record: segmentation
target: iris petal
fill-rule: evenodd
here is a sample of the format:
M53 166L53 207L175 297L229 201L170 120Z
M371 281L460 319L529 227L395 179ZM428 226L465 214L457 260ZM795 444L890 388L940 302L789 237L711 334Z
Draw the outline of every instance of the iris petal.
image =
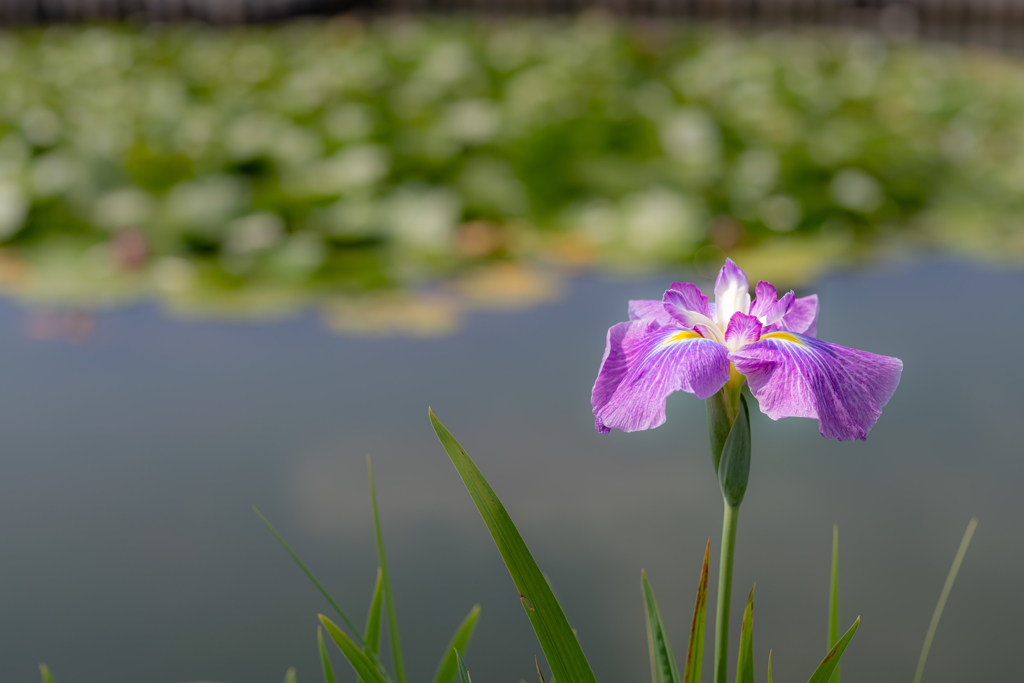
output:
M666 421L665 407L668 395L680 390L695 394L698 398L705 399L718 392L730 377L728 350L723 344L702 337L677 325L660 326L654 320L619 323L609 330L604 358L591 396L596 428L603 434L614 428L629 432L655 428Z
M774 420L784 417L805 417L819 419L819 431L824 437L838 440L865 439L899 383L902 367L900 360L821 341L807 335L787 332L771 332L757 341L729 354L729 359L740 373L746 376L751 392L759 402L761 411Z
M777 302L777 291L775 287L769 283L764 281L759 281L755 288L755 298L751 306L749 313L757 317L763 317L768 311Z
M678 319L677 312L683 311L697 313L710 318L708 299L697 286L690 283L680 283L676 282L664 293L663 300L665 310Z
M731 349L738 349L750 343L758 341L761 335L762 325L757 317L736 312L732 317L724 336L725 344Z
M672 316L665 310L663 300L630 300L628 303L628 314L630 320L648 320L652 319L656 320L661 324L670 324L673 320Z
M788 311L777 323L778 330L794 332L816 338L816 325L819 307L817 295L809 295L794 300Z
M722 330L726 328L734 312L748 313L751 301L747 276L732 260L727 258L716 280L715 288L716 308L716 320Z

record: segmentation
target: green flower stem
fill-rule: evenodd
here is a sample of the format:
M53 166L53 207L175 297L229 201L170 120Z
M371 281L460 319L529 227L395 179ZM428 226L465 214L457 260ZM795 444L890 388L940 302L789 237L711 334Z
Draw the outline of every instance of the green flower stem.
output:
M726 683L729 628L729 614L731 598L731 589L739 506L732 506L725 500L724 505L722 540L719 573L716 619L714 683Z

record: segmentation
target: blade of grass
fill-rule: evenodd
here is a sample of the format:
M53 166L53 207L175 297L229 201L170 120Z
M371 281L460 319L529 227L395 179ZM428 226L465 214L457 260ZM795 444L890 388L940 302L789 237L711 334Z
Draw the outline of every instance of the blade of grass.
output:
M680 683L680 678L676 662L652 588L643 568L641 574L642 592L643 592L649 650L653 683Z
M351 621L324 587L300 559L276 529L262 513L254 505L252 509L260 518L277 539L292 558L312 582L319 591L361 642L363 645L359 632Z
M378 567L375 584L367 617L364 639L366 649L375 654L379 654L379 648L381 633L381 615L383 590L382 569Z
M352 639L326 616L321 614L317 616L324 628L361 679L370 683L385 683L385 680L374 664Z
M43 683L54 683L49 669L47 665L41 663L39 666L42 682Z
M381 632L381 618L383 585L381 568L378 567L375 584L367 617L364 639L365 644L364 651L373 661L378 662L378 657ZM361 678L357 683L364 683Z
M693 618L691 626L690 637L684 674L684 683L700 683L701 678L707 603L708 577L710 542L710 537L707 544L702 570L699 582Z
M854 623L837 643L824 658L810 678L808 683L826 683L831 677L839 663L840 659L846 648L859 626L860 618L859 615Z
M456 650L456 657L459 675L460 679L460 683L472 683L467 669L460 653Z
M322 628L318 627L317 636L318 634L318 643L325 683L336 683L336 679L333 670L324 642L322 635Z
M296 671L294 667L290 667L286 672L284 680L284 683L297 683L296 675Z
M319 591L351 630L358 642L364 649L368 649L358 630L336 602L312 573L300 559L276 529L262 513L253 505L253 510L260 518ZM380 673L388 683L391 680L379 661L375 652L369 655Z
M537 636L554 678L560 683L596 683L595 677L574 633L552 591L507 512L483 475L463 448L430 410L430 419L434 430L469 492L493 538L519 593L521 602Z
M374 527L380 567L383 579L384 600L387 612L387 620L389 640L397 683L406 683L405 672L393 595L387 564L380 523L371 460L367 455L367 463L374 522Z
M737 663L737 683L754 683L754 669L752 645L752 614L755 585L750 593L743 617Z
M772 669L771 664L771 660L772 652L770 649L768 661L768 666L767 683L773 683Z
M452 683L457 673L458 667L456 654L465 650L474 631L480 613L480 605L475 605L457 629L445 651L444 655L434 677L434 683Z
M832 565L829 607L828 648L832 649L838 641L839 635L839 599L838 576L838 525L836 524L833 529ZM840 668L838 664L829 683L840 683Z
M945 605L978 522L978 518L972 518L969 523L957 552L952 566L948 575L927 632L914 679L914 683L920 683L933 639Z

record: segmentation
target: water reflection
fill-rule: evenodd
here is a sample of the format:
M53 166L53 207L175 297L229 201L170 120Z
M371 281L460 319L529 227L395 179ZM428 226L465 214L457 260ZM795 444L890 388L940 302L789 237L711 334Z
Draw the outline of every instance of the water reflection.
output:
M848 33L736 34L721 29L622 23L590 14L573 20L334 19L219 32L195 27L56 27L0 34L0 291L37 304L88 311L153 298L180 315L272 317L317 306L330 328L431 335L458 325L461 310L481 303L520 304L547 300L565 268L637 271L681 263L720 262L724 252L745 260L754 277L799 284L831 267L922 246L1017 263L1024 254L1024 229L1020 224L1024 152L1019 126L1024 68L1014 59L963 49L901 43Z
M686 631L705 540L718 534L721 503L706 454L703 405L685 395L670 398L670 423L649 433L600 437L594 430L587 400L607 327L622 318L624 300L658 293L677 272L636 280L577 278L564 282L560 301L518 312L473 312L462 330L440 341L326 335L314 315L256 327L219 322L175 323L148 306L105 312L90 345L34 344L16 332L17 307L0 306L0 350L8 361L0 397L4 455L0 462L0 606L0 678L33 681L37 661L47 660L61 677L88 683L123 680L279 681L287 666L297 665L300 680L318 680L314 614L327 608L248 508L255 502L273 519L352 614L364 612L375 571L364 456L373 453L409 671L416 681L431 674L449 631L477 600L484 611L467 663L481 680L532 680L536 641L493 543L428 426L425 407L432 404L490 477L554 585L601 681L648 676L638 569L647 568L678 648ZM834 273L812 286L823 300L822 336L905 360L904 380L866 444L826 442L812 420L751 418L757 449L741 524L736 586L758 583L756 658L763 663L770 647L779 680L805 676L824 649L832 523L841 525L842 621L863 615L863 624L843 664L850 680L908 681L955 546L972 514L982 519L938 632L927 674L932 681L1012 680L1015 670L1002 654L1014 647L1024 595L1017 580L1024 566L1017 520L1024 514L1018 419L1024 370L1016 344L1022 333L1016 300L1024 275L946 263L888 266L868 274ZM971 325L948 325L950 310L971 311Z

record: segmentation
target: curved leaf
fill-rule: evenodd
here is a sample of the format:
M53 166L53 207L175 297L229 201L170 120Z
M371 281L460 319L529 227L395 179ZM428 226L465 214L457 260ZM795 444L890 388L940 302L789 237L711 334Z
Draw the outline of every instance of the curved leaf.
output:
M430 410L430 419L434 430L469 492L494 540L518 591L522 603L555 678L560 683L596 683L596 679L577 639L551 589L507 512L479 469L457 441Z
M675 659L656 600L654 593L644 570L641 571L649 650L653 683L679 683L680 679Z
M698 589L691 628L686 664L684 674L684 683L700 683L701 679L702 662L704 643L704 635L706 619L710 541L709 537L706 548Z
M384 678L366 654L340 628L324 615L317 615L324 628L361 679L370 683L386 683Z
M480 613L480 605L475 605L457 629L445 651L445 653L434 677L434 683L452 683L458 671L458 653L465 650L474 631Z
M810 678L808 683L827 683L838 666L840 659L846 648L859 626L860 617L857 617L854 623L844 635L825 657Z
M754 683L752 640L752 616L754 589L756 586L751 590L744 613L741 631L737 665L737 683Z
M318 643L325 683L336 683L336 679L333 670L324 642L322 635L322 629L318 626Z

